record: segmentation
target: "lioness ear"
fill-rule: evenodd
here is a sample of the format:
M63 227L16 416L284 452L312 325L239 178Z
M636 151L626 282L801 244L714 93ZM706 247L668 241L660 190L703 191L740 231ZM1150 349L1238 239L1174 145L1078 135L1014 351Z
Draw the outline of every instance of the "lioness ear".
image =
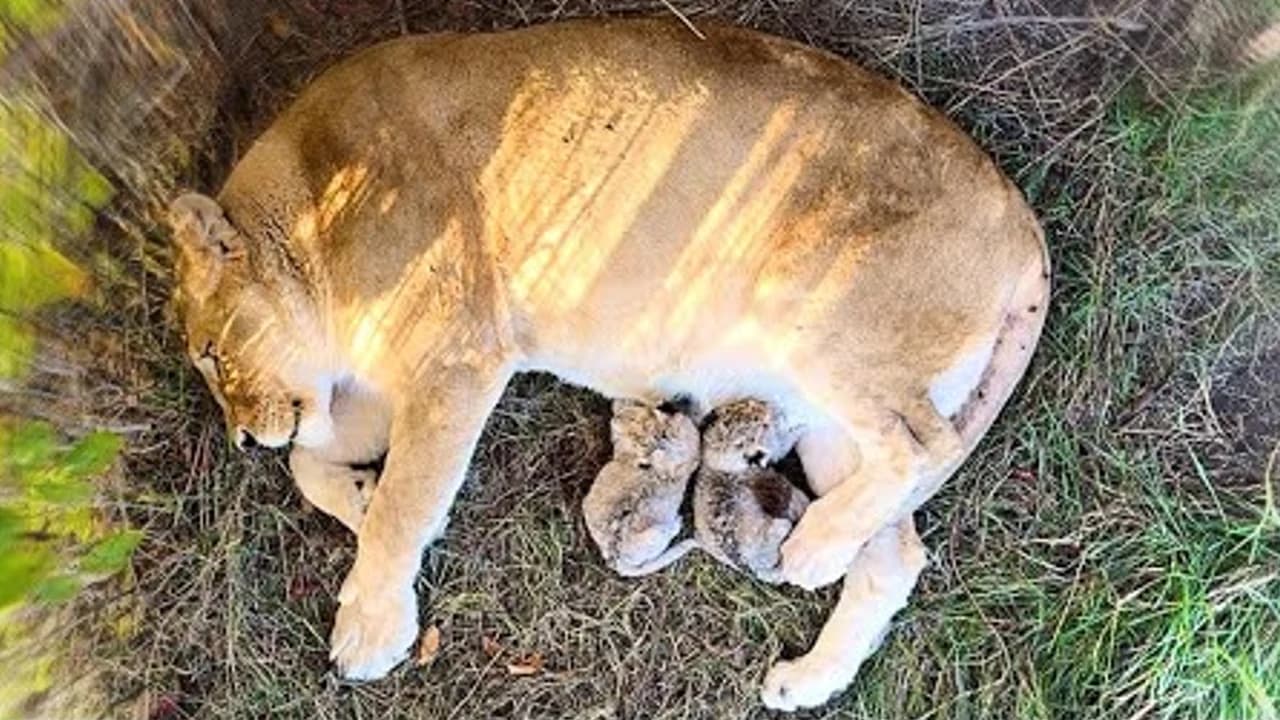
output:
M174 241L180 252L180 275L183 288L197 299L203 299L215 290L226 263L243 258L245 254L244 240L226 218L222 208L212 198L196 193L187 193L176 198L169 207L168 220L173 233Z

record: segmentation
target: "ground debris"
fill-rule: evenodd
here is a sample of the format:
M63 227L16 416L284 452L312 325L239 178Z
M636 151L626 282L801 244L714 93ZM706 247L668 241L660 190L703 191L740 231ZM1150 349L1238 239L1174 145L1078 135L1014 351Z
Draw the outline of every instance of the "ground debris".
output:
M506 664L508 674L515 676L526 676L538 674L543 670L545 662L543 655L537 652L533 652L520 656L516 661Z
M422 633L415 661L418 667L429 667L435 660L439 653L441 645L441 632L438 626L432 624Z
M493 659L503 653L505 649L497 640L486 634L481 637L481 650L488 658Z

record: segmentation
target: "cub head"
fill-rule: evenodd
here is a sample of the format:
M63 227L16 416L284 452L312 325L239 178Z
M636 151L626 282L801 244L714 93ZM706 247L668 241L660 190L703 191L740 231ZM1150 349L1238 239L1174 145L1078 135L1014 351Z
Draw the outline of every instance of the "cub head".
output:
M243 449L256 446L279 447L292 441L305 446L324 444L333 436L330 409L333 380L327 370L325 342L311 293L280 245L286 238L252 237L235 227L215 200L199 194L183 194L170 205L169 219L176 248L175 306L185 331L188 353L224 412L230 440Z
M754 399L744 399L717 407L709 416L702 440L702 463L708 468L724 472L741 473L750 468L761 468L781 459L795 443L798 428L790 427L778 411L767 403Z
M649 405L629 400L614 400L613 405L614 418L611 422L611 435L615 457L628 459L640 470L656 472L666 476L686 476L692 473L698 462L700 443L697 427L688 416L680 413L668 413Z

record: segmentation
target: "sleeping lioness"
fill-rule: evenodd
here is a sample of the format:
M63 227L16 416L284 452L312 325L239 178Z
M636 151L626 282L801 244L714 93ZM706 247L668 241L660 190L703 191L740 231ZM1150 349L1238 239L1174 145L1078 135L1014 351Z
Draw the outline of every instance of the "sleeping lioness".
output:
M221 403L237 443L322 449L344 437L329 413L332 388L339 382L364 386L391 403L388 458L358 533L358 555L340 593L330 653L341 675L378 678L405 657L418 629L414 582L425 547L440 534L485 420L513 373L539 368L612 396L653 401L684 394L704 408L745 396L771 403L804 428L797 451L818 496L782 547L781 577L806 589L846 578L840 601L809 655L776 665L765 678L764 701L781 709L818 704L847 685L911 590L924 558L910 515L970 453L1023 373L1040 330L1050 284L1042 233L1018 191L961 131L893 84L813 49L740 29L708 24L701 39L676 22L627 20L572 22L504 33L403 38L360 53L317 78L241 158L215 200L190 194L173 202L179 306L192 354Z

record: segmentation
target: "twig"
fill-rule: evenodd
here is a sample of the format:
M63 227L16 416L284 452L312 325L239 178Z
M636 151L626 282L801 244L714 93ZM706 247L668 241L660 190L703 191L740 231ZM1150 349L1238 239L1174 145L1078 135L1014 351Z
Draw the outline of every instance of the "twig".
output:
M396 7L397 9L400 32L402 36L409 34L408 26L404 8L404 4L403 0L396 0Z
M697 37L701 40L705 40L706 36L679 10L668 0L662 0L663 5L672 13Z

